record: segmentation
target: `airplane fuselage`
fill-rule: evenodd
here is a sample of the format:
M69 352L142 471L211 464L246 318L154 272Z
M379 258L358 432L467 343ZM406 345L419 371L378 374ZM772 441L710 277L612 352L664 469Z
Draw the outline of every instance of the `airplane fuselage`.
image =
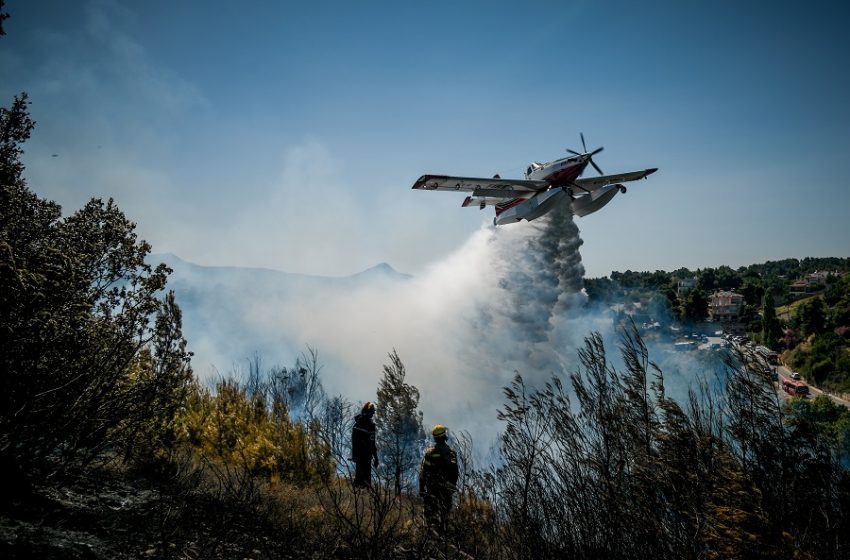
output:
M532 180L540 180L545 181L552 186L569 186L581 175L588 164L589 158L581 156L571 156L573 157L564 158L543 164L535 163L530 164L526 173L526 178Z
M565 199L570 197L573 208L573 213L580 216L584 216L604 206L616 193L616 189L600 204L591 204L588 196L577 200L585 201L580 207L576 207L573 195L573 183L583 172L589 161L589 157L580 155L564 158L543 164L535 162L530 164L525 175L526 179L544 181L550 185L548 189L535 193L528 193L528 197L521 197L497 206L497 214L494 218L494 225L500 225L514 223L523 219L530 221L544 215Z

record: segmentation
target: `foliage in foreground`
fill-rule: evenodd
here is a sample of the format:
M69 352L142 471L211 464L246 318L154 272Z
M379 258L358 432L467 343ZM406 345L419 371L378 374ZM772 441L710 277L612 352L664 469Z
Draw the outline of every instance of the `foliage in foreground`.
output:
M821 399L784 402L759 367L747 368L751 356L730 356L722 389L697 388L683 406L666 395L663 372L653 364L637 332L623 333L620 350L626 367L614 369L599 334L590 334L579 353L581 365L569 378L569 387L556 375L545 387L530 388L518 374L505 390L506 401L500 416L506 427L494 463L478 468L472 463L469 438L455 440L465 468L447 531L436 536L423 527L419 500L407 491L397 494L393 469L378 471L373 489L354 489L345 473L345 459L328 444L326 425L314 420L316 453L304 455L297 436L275 450L278 463L257 462L257 434L262 434L271 408L252 399L251 383L223 382L217 392L198 390L215 410L228 411L229 418L197 423L216 437L185 441L197 481L190 488L207 496L219 511L248 511L257 523L295 539L304 557L419 558L423 557L526 558L844 558L850 550L850 473L848 469L847 411ZM282 433L307 432L305 421L288 417ZM223 435L222 425L234 430L224 448L209 447ZM282 477L287 468L315 474L298 478ZM312 462L294 466L299 456ZM220 554L225 542L209 554Z
M0 464L10 472L57 471L76 458L92 458L103 450L158 445L171 429L170 422L183 399L191 374L181 328L181 316L172 294L163 295L168 269L163 265L153 268L144 261L151 247L135 237L135 227L111 201L93 200L66 218L57 203L39 198L24 184L21 145L29 136L34 124L27 112L26 94L17 97L10 109L0 108L0 334L0 367L5 381L0 397Z
M745 356L733 356L727 367L728 378L722 393L693 392L685 408L665 395L663 373L652 363L638 334L624 333L621 348L626 368L618 372L609 364L600 336L590 335L580 353L581 369L570 377L573 391L568 391L557 376L541 390L530 390L518 375L506 392L508 402L501 414L507 426L502 441L502 464L484 486L511 537L506 541L507 557L562 558L787 558L794 557L843 558L850 550L850 477L839 450L828 441L821 425L785 406L771 381L745 365Z

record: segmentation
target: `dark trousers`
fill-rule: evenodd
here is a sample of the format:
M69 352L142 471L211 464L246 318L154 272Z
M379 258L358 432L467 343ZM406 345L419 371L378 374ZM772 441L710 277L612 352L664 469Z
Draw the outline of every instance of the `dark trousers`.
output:
M425 494L423 498L424 512L427 525L431 527L445 529L448 515L452 505L452 492L440 491L442 492L430 492Z
M368 458L364 460L355 461L355 469L354 486L363 488L367 487L371 487L371 460Z

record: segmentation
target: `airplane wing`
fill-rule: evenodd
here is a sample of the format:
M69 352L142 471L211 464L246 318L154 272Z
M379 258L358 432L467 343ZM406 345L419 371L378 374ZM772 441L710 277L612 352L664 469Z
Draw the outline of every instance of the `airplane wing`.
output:
M645 178L649 175L657 171L657 167L644 170L611 175L605 175L596 177L578 178L573 183L580 188L591 192L602 187L612 184L637 180Z
M412 189L472 192L474 197L491 197L512 199L525 193L535 192L547 188L548 184L544 181L492 178L485 178L463 177L440 175L423 175L413 185Z

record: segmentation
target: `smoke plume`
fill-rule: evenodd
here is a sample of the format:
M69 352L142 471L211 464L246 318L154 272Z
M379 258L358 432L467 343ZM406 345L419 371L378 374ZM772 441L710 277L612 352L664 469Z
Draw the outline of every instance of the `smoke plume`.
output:
M281 328L295 327L300 343L318 348L328 365L323 373L329 389L357 400L372 399L386 355L395 348L407 367L408 381L418 387L426 422L448 424L452 430L468 430L477 441L488 441L497 434L496 412L502 405L502 390L517 370L533 384L546 380L554 373L568 372L575 360L575 349L587 333L611 322L583 312L586 297L582 291L584 269L581 263L579 231L568 208L564 207L538 220L496 228L483 226L451 255L408 282L364 289L321 301L304 299L287 308Z
M444 423L453 431L469 431L481 452L501 430L496 414L503 404L503 389L518 371L530 386L539 386L555 374L563 377L577 369L577 349L592 330L602 333L612 362L617 362L617 336L610 314L589 308L582 288L584 271L580 253L582 240L569 208L564 206L535 221L498 227L482 226L455 251L410 280L387 279L353 284L346 290L306 289L259 298L241 294L212 311L240 309L257 345L267 349L272 338L287 357L261 352L264 365L293 365L295 349L316 348L323 367L321 374L327 392L357 402L373 400L389 353L395 349L406 366L407 380L421 391L420 405L427 424ZM665 363L666 387L687 387L676 380L684 373L692 379L694 360L671 352L652 350L651 358ZM240 347L241 356L250 356L255 348L244 348L245 338L228 337L227 343ZM221 338L210 344L189 334L192 349L221 346ZM209 315L201 332L228 319ZM271 289L254 287L262 293L275 294Z

